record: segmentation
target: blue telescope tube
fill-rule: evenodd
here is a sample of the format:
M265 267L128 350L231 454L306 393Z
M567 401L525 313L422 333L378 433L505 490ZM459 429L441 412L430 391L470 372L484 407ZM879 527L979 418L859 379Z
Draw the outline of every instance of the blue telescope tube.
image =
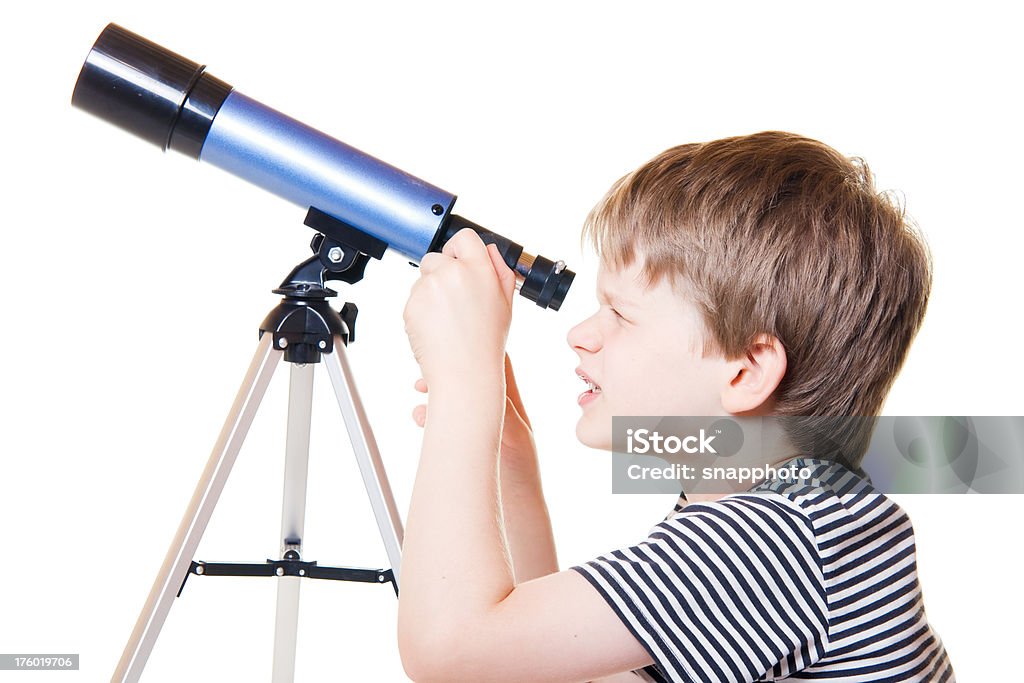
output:
M235 91L232 86L206 72L205 67L112 23L98 37L84 64L75 87L71 103L167 150L173 149L213 165L304 208L314 208L384 242L411 261L419 262L428 251L437 251L461 228L470 227L486 242L496 244L508 267L516 273L520 294L546 308L558 309L575 275L564 263L526 253L521 245L450 212L457 197Z
M198 158L304 208L314 207L377 237L408 258L418 261L428 252L444 218L455 201L455 196L276 111L234 90L228 95L214 119Z

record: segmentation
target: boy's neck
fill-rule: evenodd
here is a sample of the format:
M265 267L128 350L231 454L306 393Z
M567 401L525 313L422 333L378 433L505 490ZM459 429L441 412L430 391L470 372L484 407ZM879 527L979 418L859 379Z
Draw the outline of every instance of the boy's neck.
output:
M761 447L720 459L713 466L739 469L744 468L750 469L771 467L777 469L786 462L801 455L793 445L777 421L764 418L761 425L760 442ZM744 493L764 481L765 476L757 479L751 478L741 479L711 480L700 478L691 489L684 490L688 502L710 502L731 494Z

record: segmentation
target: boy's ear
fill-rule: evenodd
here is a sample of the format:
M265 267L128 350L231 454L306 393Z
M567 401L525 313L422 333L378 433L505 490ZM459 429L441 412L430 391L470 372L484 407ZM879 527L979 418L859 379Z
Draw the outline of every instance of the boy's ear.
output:
M762 333L747 350L745 356L727 363L728 372L727 383L722 389L721 398L723 408L730 414L751 413L755 412L765 414L771 410L771 396L784 377L787 367L787 359L785 349L776 337Z

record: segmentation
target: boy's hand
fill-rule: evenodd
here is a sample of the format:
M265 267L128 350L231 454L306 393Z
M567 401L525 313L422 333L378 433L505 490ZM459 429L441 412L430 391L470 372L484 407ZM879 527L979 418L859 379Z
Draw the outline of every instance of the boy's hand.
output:
M463 229L447 242L441 253L427 253L420 262L420 277L413 285L403 314L411 348L427 383L436 389L454 377L482 377L499 372L511 318L512 299L515 287L515 277L493 245L485 245L472 229Z
M501 447L501 454L504 459L535 456L536 450L532 428L524 407L516 384L510 359L506 352L504 359L506 398ZM413 419L421 428L425 425L427 414L427 405L422 404L415 407L413 411ZM414 388L421 393L427 393L429 388L425 380L421 378L415 382Z

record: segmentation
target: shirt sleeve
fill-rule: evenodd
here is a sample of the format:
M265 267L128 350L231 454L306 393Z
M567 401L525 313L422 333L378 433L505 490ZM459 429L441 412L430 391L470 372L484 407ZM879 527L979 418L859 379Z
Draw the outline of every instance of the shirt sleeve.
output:
M828 626L827 596L812 524L797 504L777 493L736 495L710 503L691 504L654 527L645 541L572 567L589 581L648 652L668 681L744 681L767 680L808 667L822 657Z

